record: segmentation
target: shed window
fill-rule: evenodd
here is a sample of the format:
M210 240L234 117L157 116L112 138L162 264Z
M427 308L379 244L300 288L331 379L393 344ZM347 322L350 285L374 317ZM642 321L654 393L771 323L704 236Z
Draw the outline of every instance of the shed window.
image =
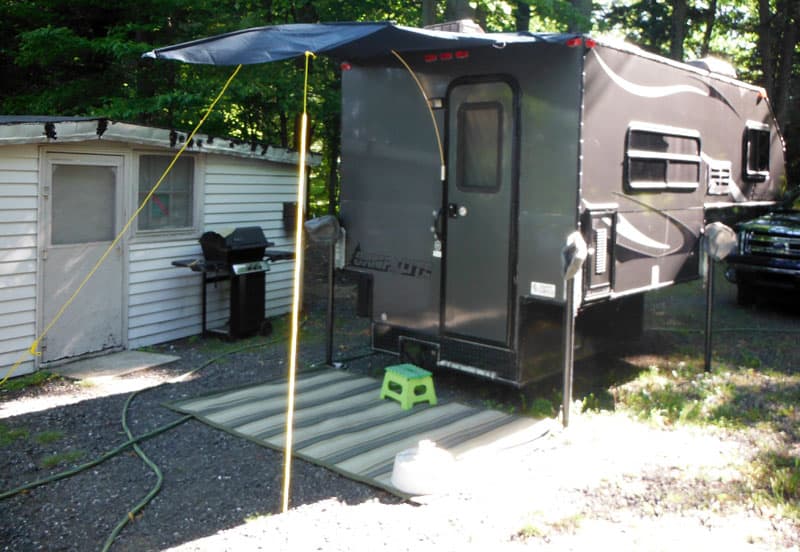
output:
M769 168L770 131L768 126L760 123L748 122L745 132L744 154L745 174L749 179L763 180L769 175Z
M140 214L138 220L138 230L161 230L190 229L193 225L194 197L194 159L190 157L180 157ZM140 155L139 160L138 199L139 206L143 202L152 188L164 172L171 161L173 157L160 155Z
M457 187L465 191L493 193L499 191L501 179L502 130L503 108L499 102L463 103L458 112L458 166Z
M693 190L699 185L701 169L701 146L699 133L692 130L652 125L635 124L628 129L626 153L626 182L631 189L660 189Z

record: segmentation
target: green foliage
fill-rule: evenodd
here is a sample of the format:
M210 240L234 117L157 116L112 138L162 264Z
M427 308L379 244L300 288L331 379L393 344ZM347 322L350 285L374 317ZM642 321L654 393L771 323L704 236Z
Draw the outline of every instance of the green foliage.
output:
M208 104L230 74L231 68L199 66L143 59L140 54L154 48L254 26L301 22L390 20L409 26L421 25L421 4L416 0L364 0L360 2L272 0L266 3L249 0L144 0L130 3L93 0L35 0L0 3L0 77L5 87L0 99L0 114L91 115L186 131L196 124ZM209 117L203 132L259 145L269 144L294 149L298 143L295 123L302 100L302 66L293 61L244 68L215 112ZM756 0L718 0L713 26L709 27L709 1L691 3L684 48L690 55L699 55L708 41L710 53L734 62L744 79L758 81L763 75L758 43L760 30ZM340 108L338 63L319 57L311 64L309 108L311 149L322 154L322 165L310 173L309 205L313 216L329 210L328 183L337 184L338 126ZM593 29L625 38L649 50L663 54L669 51L671 3L660 0L601 0L594 2ZM520 0L530 5L530 29L536 31L562 31L577 27L588 28L578 6L591 4L574 0ZM489 32L514 30L520 1L476 0L470 3L477 19ZM798 124L786 127L791 165L800 171L794 144ZM447 2L439 0L435 10L442 19Z
M590 392L582 399L581 412L587 412L592 411L597 412L605 410L613 411L615 408L613 395L605 389L601 389L596 392Z
M60 465L71 464L76 462L85 456L85 452L80 450L70 450L48 455L42 458L39 464L42 469L49 469Z
M784 510L784 514L800 521L800 458L792 454L769 451L762 454L751 466L750 482L754 492L769 502L781 506Z
M29 435L29 430L21 427L11 427L5 424L0 424L0 447L5 447L11 445L20 440L27 439Z
M753 492L770 503L781 506L788 514L800 520L800 459L790 449L800 438L800 376L797 372L783 373L743 366L716 370L707 374L698 368L702 362L698 359L694 362L667 362L664 368L653 366L636 380L611 388L619 409L627 411L639 418L663 425L690 423L713 425L730 429L757 428L780 436L783 442L776 445L764 443L760 454L751 464L748 482ZM745 359L757 357L744 355Z
M50 381L60 379L60 377L49 372L41 370L27 375L10 379L5 382L0 390L4 392L12 392L40 386Z
M52 443L62 439L65 435L64 432L56 430L50 430L37 433L33 437L36 442L43 445Z
M555 416L556 413L556 409L551 401L542 397L536 397L531 403L526 410L529 415L535 418L546 418Z

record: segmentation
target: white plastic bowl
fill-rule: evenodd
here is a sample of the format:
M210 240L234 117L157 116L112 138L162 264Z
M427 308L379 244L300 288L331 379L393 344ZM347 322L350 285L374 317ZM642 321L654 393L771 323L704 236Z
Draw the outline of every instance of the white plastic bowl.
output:
M452 486L455 460L450 452L437 447L435 443L429 440L421 440L415 448L403 450L395 456L391 482L394 487L403 492L413 495L437 494L447 490Z

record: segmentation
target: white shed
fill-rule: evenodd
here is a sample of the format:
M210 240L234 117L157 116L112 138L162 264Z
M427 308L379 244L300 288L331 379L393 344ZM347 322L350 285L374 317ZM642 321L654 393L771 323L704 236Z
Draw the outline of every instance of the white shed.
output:
M174 131L93 118L0 116L0 378L24 354L47 326L125 224L187 137ZM197 334L201 332L201 275L172 265L172 260L202 256L198 239L204 231L221 231L241 226L260 226L274 246L292 249L294 233L283 228L283 204L296 202L297 153L198 134L147 207L39 345L41 356L27 356L14 375L24 374L74 357L145 346ZM266 276L265 308L267 317L287 312L291 304L292 261L273 262ZM226 282L208 288L208 327L219 327L228 321L228 286Z

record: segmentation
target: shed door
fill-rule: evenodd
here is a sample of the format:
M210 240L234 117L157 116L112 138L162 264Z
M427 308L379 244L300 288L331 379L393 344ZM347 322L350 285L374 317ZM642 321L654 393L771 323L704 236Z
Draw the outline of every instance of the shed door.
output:
M47 181L43 190L45 213L43 265L42 330L49 325L114 239L120 227L122 197L120 188L123 160L121 156L49 154L46 161ZM119 349L123 344L123 268L121 247L119 243L47 334L43 345L42 362L48 362L106 350Z
M506 82L495 81L456 85L451 89L448 101L448 180L446 213L447 217L447 235L445 248L444 307L444 328L446 333L505 345L509 344L512 280L511 246L513 223L512 208L515 180L515 103L513 88Z

